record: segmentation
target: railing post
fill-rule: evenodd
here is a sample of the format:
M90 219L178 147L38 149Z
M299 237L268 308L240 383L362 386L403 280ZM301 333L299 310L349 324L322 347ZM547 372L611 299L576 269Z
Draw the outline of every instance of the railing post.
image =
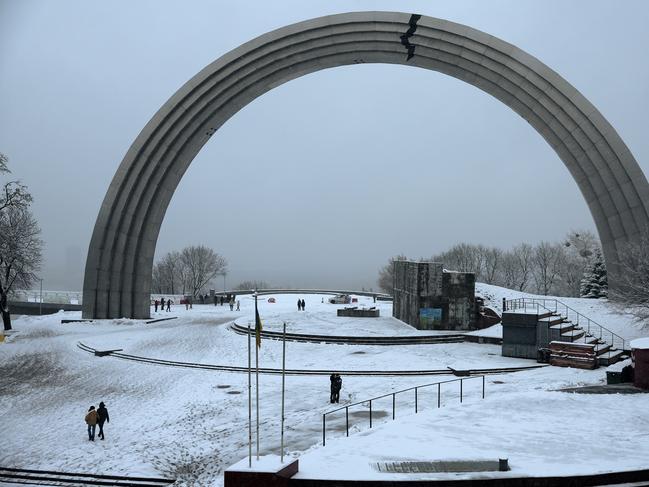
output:
M326 419L326 414L323 414L323 433L322 431L323 446L325 446L325 441L326 443L325 437Z
M348 438L349 434L349 426L348 407L345 408L346 418L346 435Z
M482 399L486 398L485 397L485 377L483 374L482 379Z
M441 383L438 383L438 395L437 393L438 399L438 408L442 407L441 406L441 395L440 397L441 389Z
M418 413L418 390L416 386L415 389L415 413Z
M372 402L370 399L369 404L369 418L370 430L372 427Z
M392 403L393 409L392 413L393 418L392 418L394 421L395 417L395 393L393 393L392 396Z
M460 403L464 402L463 401L463 379L460 379Z

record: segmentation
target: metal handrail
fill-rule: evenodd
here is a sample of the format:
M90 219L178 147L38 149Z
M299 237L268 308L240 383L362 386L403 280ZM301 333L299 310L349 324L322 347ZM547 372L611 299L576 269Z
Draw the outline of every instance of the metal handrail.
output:
M369 403L369 427L372 428L372 401L392 396L392 419L395 420L396 416L396 395L402 393L410 391L414 391L415 407L415 413L418 413L418 390L424 388L437 385L437 407L441 408L441 384L455 382L459 382L460 388L460 403L463 403L463 381L478 378L482 378L482 400L485 396L485 375L473 376L447 380L416 386L375 397L340 407L323 413L323 428L322 435L324 447L326 443L326 416L345 409L346 436L349 437L349 408L364 404Z
M526 308L528 304L536 305L538 310L540 306L547 311L557 314L562 313L565 309L565 318L584 329L586 334L596 338L602 342L606 341L610 335L611 340L610 344L611 348L607 352L610 359L612 347L625 351L626 340L617 334L560 301L554 298L534 298L524 297L505 301L505 310L510 309ZM575 315L575 319L571 320L570 314L571 312ZM574 327L571 334L574 338Z

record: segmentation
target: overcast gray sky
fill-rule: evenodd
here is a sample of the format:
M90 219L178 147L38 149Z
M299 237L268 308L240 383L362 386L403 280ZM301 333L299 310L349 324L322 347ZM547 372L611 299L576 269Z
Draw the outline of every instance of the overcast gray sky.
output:
M392 65L357 65L318 72L280 86L250 104L226 123L197 156L176 192L163 223L156 255L194 243L208 244L229 261L228 287L246 279L261 279L280 286L375 287L376 271L392 255L402 252L413 258L426 257L461 241L502 246L562 238L570 229L594 229L593 221L578 188L556 154L522 118L480 90L435 72ZM80 290L87 248L98 209L114 173L131 143L158 108L183 84L207 64L246 41L275 28L317 16L359 10L399 10L443 18L472 26L512 43L542 60L580 90L611 121L645 172L649 172L647 121L649 110L649 2L639 1L327 1L64 1L0 0L0 151L8 155L12 172L32 189L35 209L45 242L44 288Z

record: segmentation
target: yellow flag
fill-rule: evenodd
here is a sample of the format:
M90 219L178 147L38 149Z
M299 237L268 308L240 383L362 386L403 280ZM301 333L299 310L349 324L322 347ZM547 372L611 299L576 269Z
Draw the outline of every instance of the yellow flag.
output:
M255 310L256 318L255 328L256 344L256 345L259 349L261 345L261 333L263 328L261 319L259 315L258 310Z

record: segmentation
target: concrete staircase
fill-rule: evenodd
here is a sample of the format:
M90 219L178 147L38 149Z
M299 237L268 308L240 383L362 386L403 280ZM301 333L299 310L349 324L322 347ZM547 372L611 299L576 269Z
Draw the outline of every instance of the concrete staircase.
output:
M537 346L547 348L550 342L558 342L593 345L599 366L608 366L628 357L629 353L625 349L625 340L621 337L561 302L555 299L533 298L521 298L516 300L511 300L504 303L507 311L519 314L519 316L534 315L537 319Z
M595 345L595 351L599 366L607 366L615 363L628 357L624 350L615 348L605 340L594 335L589 331L573 322L558 312L551 312L553 313L539 320L539 322L547 322L550 330L550 341L557 341L573 343L590 344Z

